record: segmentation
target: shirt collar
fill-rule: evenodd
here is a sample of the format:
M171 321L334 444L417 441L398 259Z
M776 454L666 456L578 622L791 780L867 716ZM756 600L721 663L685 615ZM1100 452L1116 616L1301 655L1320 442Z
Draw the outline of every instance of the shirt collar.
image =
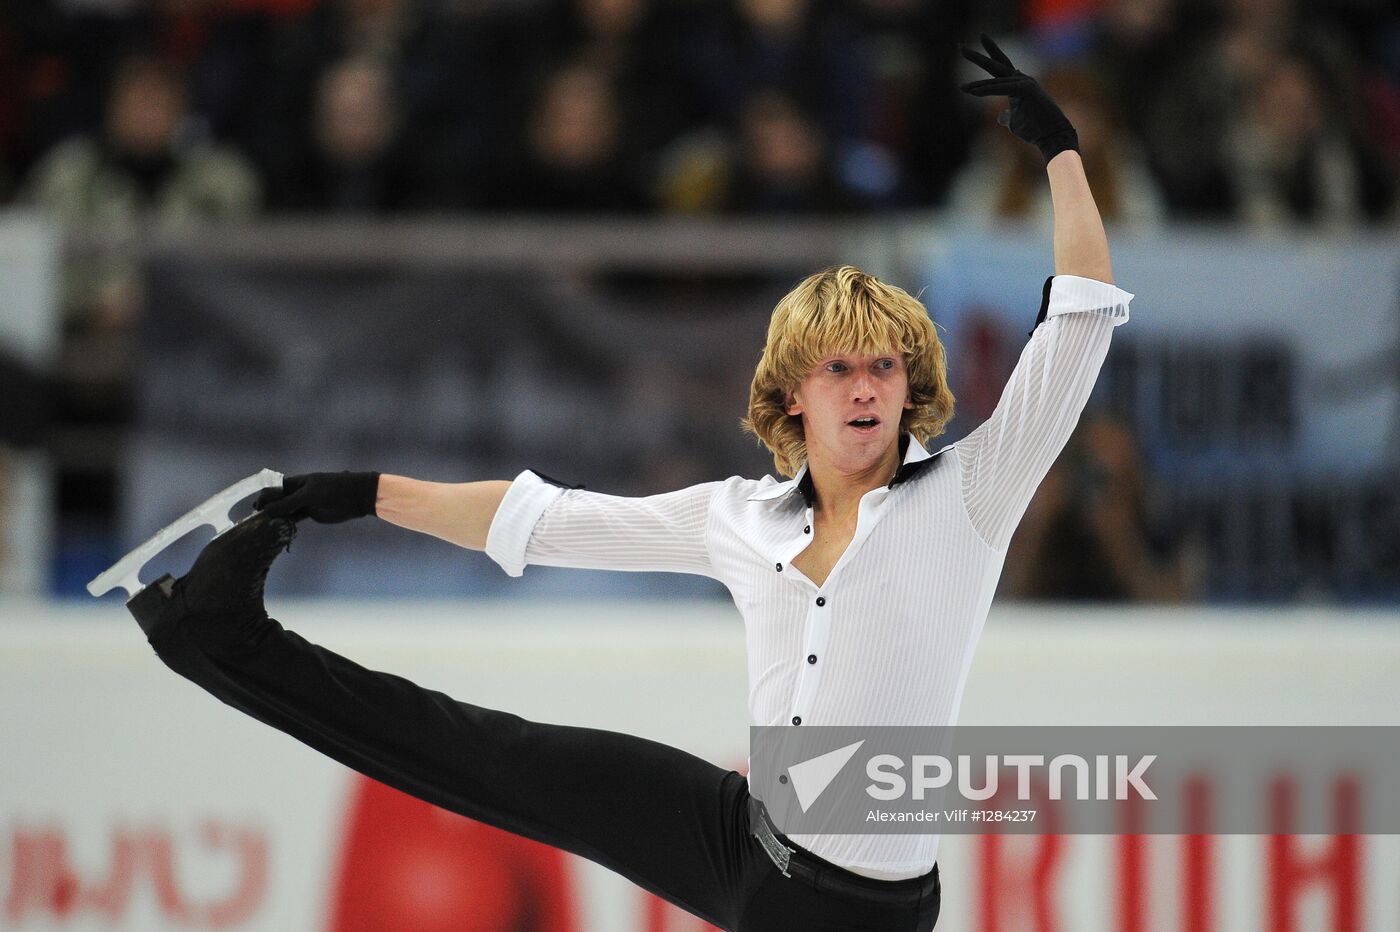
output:
M765 501L777 499L799 491L809 507L813 504L815 493L807 465L805 461L795 476L790 480L778 482L761 489L748 497L747 501ZM923 467L915 465L931 459L933 455L911 433L901 433L900 444L903 462L886 488L892 488L916 475Z

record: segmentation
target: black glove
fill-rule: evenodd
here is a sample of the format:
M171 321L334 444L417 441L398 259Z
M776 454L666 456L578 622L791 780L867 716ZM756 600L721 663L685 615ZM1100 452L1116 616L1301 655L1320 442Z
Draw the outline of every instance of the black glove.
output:
M280 517L298 521L308 517L319 523L337 523L374 514L379 478L379 472L341 472L337 473L316 473L286 476L281 489L264 489L254 502L254 509L271 517Z
M1078 151L1078 135L1060 108L1033 78L1016 69L1007 57L987 35L983 34L980 40L990 57L960 45L959 49L965 58L989 72L993 77L962 85L961 90L975 96L1008 96L1012 106L998 118L1018 138L1038 146L1047 164L1059 152L1071 149Z

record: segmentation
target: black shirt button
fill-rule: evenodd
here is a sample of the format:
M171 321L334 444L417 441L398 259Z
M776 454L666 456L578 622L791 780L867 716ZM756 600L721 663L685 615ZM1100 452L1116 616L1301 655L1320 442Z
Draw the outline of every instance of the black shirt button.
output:
M779 562L779 563L776 564L776 571L778 572L782 572L783 568L783 564Z
M810 525L804 527L804 534L810 534L811 530L811 529Z
M800 725L802 721L801 716L794 716L792 720L792 725Z
M825 597L819 596L816 600L816 605L819 607L824 606L826 603Z
M807 656L807 662L810 664L815 664L817 661L817 656L814 654L812 654Z

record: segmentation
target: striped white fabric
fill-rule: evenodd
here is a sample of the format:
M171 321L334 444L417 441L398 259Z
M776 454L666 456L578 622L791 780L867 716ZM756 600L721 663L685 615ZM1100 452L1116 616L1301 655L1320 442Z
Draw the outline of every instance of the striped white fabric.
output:
M1002 568L1006 547L1037 486L1067 441L1087 401L1116 326L1126 322L1132 295L1106 283L1070 276L1054 277L1044 318L1026 345L994 414L967 437L930 455L917 439L909 436L901 472L913 475L864 494L853 539L820 588L790 564L812 541L813 510L802 491L805 464L793 480L731 478L639 499L553 486L528 469L515 479L490 526L486 552L513 576L528 564L618 570L687 572L713 577L727 585L746 625L750 720L757 725L948 725L955 722L971 660ZM866 875L896 879L921 875L934 866L939 835L795 835L791 840L832 863Z

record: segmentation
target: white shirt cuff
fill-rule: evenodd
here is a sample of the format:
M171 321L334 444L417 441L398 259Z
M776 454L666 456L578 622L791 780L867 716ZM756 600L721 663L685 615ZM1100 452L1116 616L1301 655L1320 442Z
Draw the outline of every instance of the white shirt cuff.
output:
M515 478L496 511L489 529L485 552L511 576L520 577L526 564L526 549L535 526L542 514L566 489L546 482L528 468Z
M1045 319L1068 313L1092 313L1112 319L1115 327L1129 320L1129 303L1135 296L1111 284L1083 277L1070 275L1055 275L1053 280Z

